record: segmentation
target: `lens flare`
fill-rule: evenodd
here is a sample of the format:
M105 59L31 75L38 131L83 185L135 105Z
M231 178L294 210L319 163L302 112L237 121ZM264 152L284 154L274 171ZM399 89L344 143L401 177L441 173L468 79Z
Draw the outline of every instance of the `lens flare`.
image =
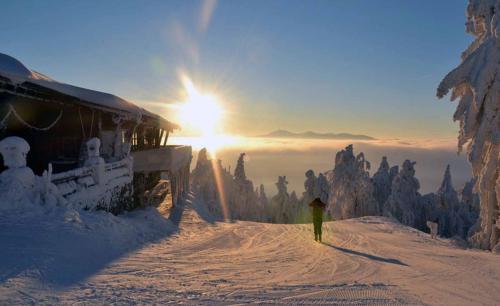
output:
M186 100L179 105L179 119L181 124L194 130L202 135L207 137L215 135L221 127L222 115L223 112L217 97L211 94L203 93L197 89L191 80L187 77L183 77L182 81L187 95Z
M181 78L186 94L186 98L178 107L178 114L181 125L199 133L201 135L197 139L196 143L190 143L192 145L207 149L207 151L212 157L211 161L217 189L223 215L225 220L229 220L230 218L222 175L220 166L217 159L215 158L217 149L230 142L231 138L222 134L222 127L223 111L218 98L214 95L200 91L186 75Z

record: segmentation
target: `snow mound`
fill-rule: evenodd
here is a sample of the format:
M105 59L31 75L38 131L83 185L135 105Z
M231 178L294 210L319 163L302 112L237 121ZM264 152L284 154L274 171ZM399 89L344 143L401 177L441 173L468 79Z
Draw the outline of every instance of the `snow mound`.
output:
M117 216L103 211L81 211L63 207L33 205L26 201L23 205L9 205L1 202L0 221L0 244L2 248L0 255L0 283L12 284L28 272L36 276L37 281L45 287L57 287L71 285L95 273L116 259L147 244L164 237L174 232L175 228L171 221L166 219L153 208L143 209Z

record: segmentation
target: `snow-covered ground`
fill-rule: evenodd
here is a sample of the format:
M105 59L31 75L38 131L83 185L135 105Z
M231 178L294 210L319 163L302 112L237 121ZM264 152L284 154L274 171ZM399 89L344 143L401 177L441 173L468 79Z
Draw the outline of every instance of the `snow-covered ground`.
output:
M116 217L105 213L89 213L57 210L6 214L0 214L0 304L108 304L199 303L234 304L253 302L268 304L370 304L494 305L500 301L500 257L489 252L461 248L448 239L431 240L429 235L401 225L382 217L369 217L325 223L324 244L313 242L312 225L271 224L250 222L212 223L201 204L191 197L190 201L175 211L167 221L157 210L150 208Z

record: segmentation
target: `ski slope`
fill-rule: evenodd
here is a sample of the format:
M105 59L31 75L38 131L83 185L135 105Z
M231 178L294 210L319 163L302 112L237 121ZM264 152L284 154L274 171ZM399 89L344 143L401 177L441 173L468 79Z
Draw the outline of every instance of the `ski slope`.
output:
M57 248L57 243L61 238L35 246L32 237L51 228L66 237L74 231L54 223L40 224L37 232L18 233L13 244L11 230L17 226L11 219L0 215L0 242L4 247L0 259L4 262L5 256L28 255L35 263L13 271L11 266L0 265L0 304L74 304L150 304L154 303L221 304L261 303L266 304L302 304L455 305L494 305L500 301L500 257L485 251L461 249L449 240L431 240L428 234L403 226L381 217L368 217L324 224L324 243L320 244L313 241L312 225L293 225L246 222L223 223L211 222L200 203L193 199L177 210L165 224L149 211L113 218L113 235L109 234L102 223L95 223L73 238L87 241L90 245L86 248L78 241L60 243L65 247ZM54 260L34 261L34 256L46 256ZM116 241L118 233L123 230L127 235ZM95 246L83 238L84 233L88 234ZM100 229L101 235L94 235L93 227ZM91 250L92 256L86 257L84 253Z

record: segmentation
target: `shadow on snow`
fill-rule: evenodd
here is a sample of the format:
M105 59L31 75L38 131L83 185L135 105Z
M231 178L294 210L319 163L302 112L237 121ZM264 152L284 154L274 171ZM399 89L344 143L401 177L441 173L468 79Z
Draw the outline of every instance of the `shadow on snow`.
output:
M178 232L180 223L183 217L184 205L180 205L175 208L168 220L152 207L131 212L118 216L112 216L104 212L80 212L80 216L83 222L68 222L64 220L65 214L56 214L40 218L40 216L22 216L18 219L0 214L0 284L18 276L27 276L35 278L56 288L63 288L85 280L98 272L108 265L131 252L137 251L147 245L165 239Z
M327 243L323 242L322 244L347 254L352 255L360 256L368 259L382 262L387 263L405 266L409 266L397 259L380 257L378 256L369 254L340 247Z

